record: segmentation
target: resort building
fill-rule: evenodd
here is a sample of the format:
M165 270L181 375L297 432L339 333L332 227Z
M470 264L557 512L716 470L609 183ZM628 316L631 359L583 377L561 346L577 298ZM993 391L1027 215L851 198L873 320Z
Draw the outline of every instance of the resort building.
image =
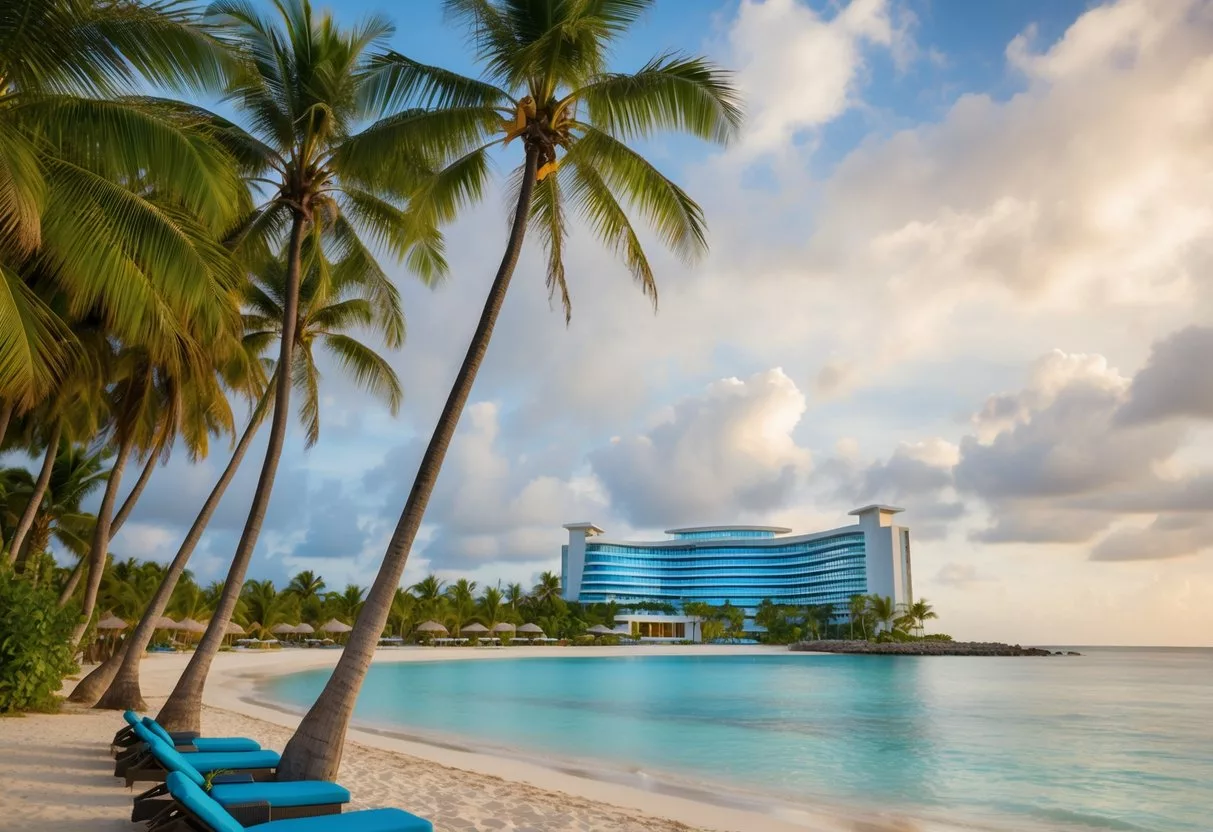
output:
M750 617L763 600L792 605L833 605L841 616L852 594L877 594L891 597L896 603L910 603L912 592L909 529L892 522L901 508L872 504L849 512L858 519L854 525L814 533L794 534L788 528L765 526L718 526L670 529L666 541L626 541L606 539L604 531L590 522L565 524L570 540L562 549L562 586L565 599L588 604L614 601L623 606L638 602L663 602L677 606L690 601L741 606ZM615 623L645 637L698 640L694 618L629 613L618 617Z

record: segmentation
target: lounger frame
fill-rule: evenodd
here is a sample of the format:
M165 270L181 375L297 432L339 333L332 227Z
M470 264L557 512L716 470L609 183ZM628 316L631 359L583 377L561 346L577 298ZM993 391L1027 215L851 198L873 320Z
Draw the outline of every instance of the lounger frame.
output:
M123 778L128 789L136 782L162 782L166 779L168 772L149 748L144 747L128 757L120 757L114 771L115 776ZM233 773L248 774L255 780L275 780L276 768L269 768L237 769L225 770Z
M300 806L278 807L264 801L220 805L245 826L276 820L338 814L342 813L343 803L317 804ZM132 822L148 822L155 823L157 818L173 807L184 810L170 794L166 785L162 782L135 796L131 818ZM224 774L215 776L210 780L214 785L247 782L254 782L254 778L246 774Z

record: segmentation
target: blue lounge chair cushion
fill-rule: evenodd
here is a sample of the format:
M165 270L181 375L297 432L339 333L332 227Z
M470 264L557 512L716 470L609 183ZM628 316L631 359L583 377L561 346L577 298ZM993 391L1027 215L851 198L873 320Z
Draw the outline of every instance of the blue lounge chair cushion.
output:
M259 769L276 768L280 759L277 752L266 750L243 752L179 752L171 745L166 743L143 724L136 724L133 731L149 748L157 759L168 771L182 772L201 786L203 780L202 775L215 771L232 770L240 771Z
M134 726L140 722L140 718L137 713L130 709L126 709L123 714L123 718L129 725Z
M337 815L318 816L274 821L254 827L259 832L433 832L433 824L429 821L397 808L386 808L355 811Z
M200 737L190 742L198 752L250 752L262 750L259 743L249 738L239 737L224 737L206 738Z
M262 748L257 742L251 739L242 737L225 737L207 738L199 737L190 741L196 751L207 752L232 752L258 751ZM143 724L166 743L175 746L176 742L170 734L152 718L145 716L142 720Z
M433 825L428 821L398 809L379 809L359 811L342 814L273 821L256 826L257 832L433 832ZM178 773L170 773L166 781L170 794L213 832L244 832L244 828L214 800L188 778Z
M276 768L280 761L280 754L271 750L243 752L187 752L180 754L194 768L202 774L225 770L234 770L238 771ZM174 749L168 749L176 753Z
M219 784L212 785L209 794L212 799L224 806L245 803L267 803L273 807L292 807L343 804L350 802L350 792L338 784L321 781L297 781L293 782L266 782Z

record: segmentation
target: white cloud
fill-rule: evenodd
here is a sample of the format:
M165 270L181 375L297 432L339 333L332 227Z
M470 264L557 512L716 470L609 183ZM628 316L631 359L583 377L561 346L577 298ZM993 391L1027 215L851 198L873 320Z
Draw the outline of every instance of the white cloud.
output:
M781 508L797 490L811 467L810 453L796 444L792 434L806 408L805 396L782 370L778 368L743 379L729 378L712 383L701 395L685 398L675 405L670 420L638 435L630 436L590 453L589 460L615 506L636 526L709 522Z
M892 49L907 40L904 32L894 27L886 0L853 0L827 20L799 0L743 0L730 30L730 42L749 116L743 142L746 152L766 152L784 150L800 131L825 125L856 104L857 86L864 67L864 49L868 44Z

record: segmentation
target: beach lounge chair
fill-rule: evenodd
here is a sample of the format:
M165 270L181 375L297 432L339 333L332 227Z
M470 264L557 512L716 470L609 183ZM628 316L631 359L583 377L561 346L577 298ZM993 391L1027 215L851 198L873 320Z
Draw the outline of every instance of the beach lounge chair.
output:
M257 781L249 774L218 774L211 777L209 796L246 825L281 819L340 813L344 804L350 801L350 792L340 785L324 781L295 781L291 782ZM207 780L190 761L191 755L182 754L157 738L148 746L166 772L182 774L199 787L207 791ZM159 783L135 797L131 818L132 822L149 821L161 814L175 802L164 783Z
M140 717L134 710L127 710L122 714L127 725L115 735L111 748L117 756L122 750L141 744L141 740L135 735L133 725L141 723L168 743L181 750L214 752L262 750L260 746L255 740L244 737L221 737L203 738L196 732L169 732L164 729L150 716Z
M197 770L205 776L216 772L248 773L255 779L271 779L280 759L279 753L269 750L235 752L178 752ZM157 749L172 749L164 741L143 724L139 723L131 727L144 746L132 749L130 754L119 758L115 768L115 776L124 778L128 788L135 782L162 782L168 772L157 753Z
M245 826L185 775L175 772L167 776L166 785L174 800L174 805L151 823L148 828L157 832L245 832ZM432 822L398 809L372 809L327 816L267 821L256 825L257 832L433 832Z

